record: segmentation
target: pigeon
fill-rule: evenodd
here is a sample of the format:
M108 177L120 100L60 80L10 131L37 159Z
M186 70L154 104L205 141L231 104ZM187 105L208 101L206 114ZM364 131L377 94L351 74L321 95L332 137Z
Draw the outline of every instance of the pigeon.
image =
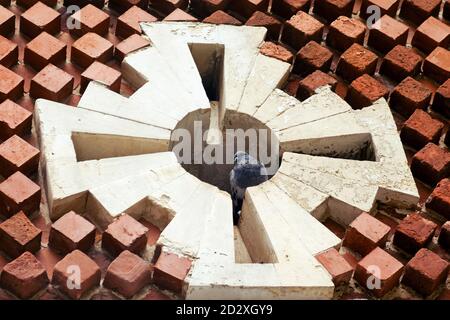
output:
M233 221L236 226L238 223L245 193L246 188L258 185L268 180L268 177L266 169L260 162L245 152L239 151L234 155L234 167L230 173L230 178L231 194L233 202Z

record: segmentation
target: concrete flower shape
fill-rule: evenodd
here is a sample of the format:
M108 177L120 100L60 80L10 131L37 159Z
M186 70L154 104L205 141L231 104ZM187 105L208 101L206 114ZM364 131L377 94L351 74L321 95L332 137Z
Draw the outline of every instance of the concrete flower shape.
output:
M139 89L128 99L95 82L90 83L76 108L45 100L37 100L34 120L41 147L42 163L51 218L56 219L69 210L87 214L102 227L124 212L136 218L145 218L163 230L158 242L162 252L172 252L194 260L184 283L182 294L189 299L269 299L332 298L334 287L331 277L314 256L340 244L340 240L319 221L329 217L346 226L363 212L373 212L379 202L406 209L418 202L418 194L389 108L384 98L361 110L354 110L328 87L319 88L315 95L302 102L279 90L289 75L290 64L260 54L259 50L266 33L266 28L181 22L155 22L140 25L151 45L125 57L122 66L123 77ZM232 165L180 164L174 150L173 135L177 128L193 132L197 120L212 133L231 128L256 128L269 130L282 160L281 166L267 182L247 189L239 225L233 229L231 197L225 186ZM203 145L222 144L215 134L209 134ZM235 231L245 244L238 248L234 240Z

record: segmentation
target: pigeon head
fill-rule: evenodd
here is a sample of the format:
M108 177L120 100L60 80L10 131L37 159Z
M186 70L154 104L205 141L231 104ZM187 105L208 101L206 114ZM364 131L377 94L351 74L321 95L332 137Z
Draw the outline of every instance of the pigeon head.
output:
M258 161L254 158L245 152L243 151L238 151L234 156L234 163L235 165L254 164L258 164Z
M234 158L234 162L235 164L239 162L241 161L239 160L246 159L244 158L248 156L248 154L242 151L239 151L235 153Z

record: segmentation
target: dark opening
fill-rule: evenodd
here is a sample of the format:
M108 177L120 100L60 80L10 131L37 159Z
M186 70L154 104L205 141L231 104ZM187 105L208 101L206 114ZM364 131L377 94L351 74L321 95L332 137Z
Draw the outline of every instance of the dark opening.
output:
M202 78L203 86L210 101L220 101L220 91L223 75L224 59L224 45L220 44L193 43L189 45L192 56L196 64L201 77Z
M318 139L317 143L312 142L310 141L303 146L301 143L297 142L295 148L289 148L289 146L285 146L286 151L295 153L326 157L360 161L376 161L375 152L371 134L355 134L347 136L344 140L342 136L336 137L332 137L324 139Z

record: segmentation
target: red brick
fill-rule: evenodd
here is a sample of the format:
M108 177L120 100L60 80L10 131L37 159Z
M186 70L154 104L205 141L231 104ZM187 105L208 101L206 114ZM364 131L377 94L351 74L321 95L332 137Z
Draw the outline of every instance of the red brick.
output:
M448 118L450 118L450 79L449 79L441 85L436 91L434 97L432 106L433 110L442 114Z
M64 6L67 7L74 5L76 5L82 8L87 5L90 4L94 5L95 6L100 9L102 9L103 8L105 4L105 0L64 0Z
M0 65L0 103L7 99L15 100L20 98L23 94L24 88L24 79L12 71Z
M442 133L444 127L444 123L438 120L433 118L426 112L422 110L417 109L413 114L404 124L401 130L401 138L404 143L418 150L422 148L427 144L431 142L438 143Z
M446 81L450 78L450 51L445 49L441 47L437 47L427 56L424 62L423 67L423 73L427 76L439 83L442 83Z
M348 284L351 279L353 273L353 269L351 265L347 262L343 256L341 256L337 250L333 248L328 250L315 256L317 260L321 263L332 277L332 282L336 285Z
M380 67L380 73L392 79L397 81L401 81L405 78L409 76L414 77L420 73L421 67L423 60L420 55L416 53L413 49L405 47L406 46L397 45L388 53L385 56Z
M311 41L300 49L297 54L296 59L294 65L293 72L302 75L307 75L317 70L320 70L327 73L330 68L333 57L333 53L328 49L322 46L315 41Z
M74 77L62 70L58 68L52 64L49 64L32 78L31 82L30 91L30 95L35 98L42 98L59 102L65 99L71 95L73 90L74 82Z
M245 18L247 18L257 11L267 12L268 10L270 0L232 0L230 5L230 9L236 12Z
M340 16L344 16L351 17L354 4L356 0L316 0L314 4L313 11L315 14L323 18L329 22L333 21Z
M284 28L282 32L281 41L290 46L296 50L298 50L302 47L308 42L312 40L317 42L321 42L324 26L323 24L311 16L304 12L300 11L285 23Z
M374 217L380 221L384 223L390 227L391 229L389 236L393 235L398 224L398 222L394 217L389 214L391 213L384 212L386 213L377 212Z
M199 20L193 16L182 10L177 8L167 16L165 17L163 21L181 21L196 22Z
M193 11L196 14L201 17L205 17L212 14L213 13L220 10L223 11L227 8L232 0L191 0L190 3L190 7Z
M84 92L90 81L96 81L102 83L110 89L119 93L122 77L120 72L108 66L97 61L94 61L81 75L80 93Z
M450 252L450 221L447 221L446 223L441 226L440 235L439 233L438 243L445 249ZM448 211L446 212L450 212L450 211Z
M431 194L427 200L426 204L426 208L432 210L446 218L448 220L450 220L450 179L442 179L438 184Z
M414 155L412 159L411 166L411 170L415 177L431 185L435 185L442 179L449 176L450 172L450 152L432 143L429 143Z
M422 52L429 53L435 49L438 46L446 48L449 46L450 42L450 26L449 26L435 17L430 17L419 26L416 30L412 39L412 45L416 47L422 51Z
M47 6L41 2L38 2L26 11L20 16L20 31L24 34L31 38L34 38L44 31L50 34L54 35L60 32L61 28L61 16L59 12Z
M147 9L149 4L149 0L109 0L108 2L108 6L113 9L117 12L121 14L129 9L133 6L137 6L143 9Z
M137 34L134 34L129 37L118 44L115 49L115 54L118 60L121 61L125 58L126 55L134 51L141 49L150 45L150 43L148 40Z
M39 209L41 194L40 187L20 172L16 172L0 184L0 210L5 216L9 217L20 211L24 211L28 215Z
M147 235L148 239L147 240L147 245L152 246L156 244L161 234L161 230L156 226L144 218L142 218L138 221L141 223L150 230L148 231Z
M333 89L334 91L337 85L337 80L333 77L319 70L317 70L306 77L300 81L296 97L301 100L305 100L314 94L317 89L323 86L327 85L331 86L332 91Z
M267 14L263 12L257 11L247 20L245 25L250 26L259 26L266 27L268 31L267 34L267 39L277 41L279 38L282 25L281 21L280 21L274 17Z
M46 5L50 7L55 7L57 3L57 0L16 0L16 4L24 8L29 8L36 4L36 3L41 2Z
M18 45L4 37L0 35L0 64L8 68L9 67L16 64L18 60Z
M336 74L340 75L346 80L350 82L361 76L365 74L373 75L375 72L378 60L377 55L360 45L355 43L342 54L339 60L336 70Z
M295 97L297 93L299 86L301 80L299 76L294 74L291 74L283 90L284 91L288 94Z
M204 19L203 22L204 23L216 24L235 25L237 26L242 25L242 22L225 12L220 10L213 12L210 16L209 16Z
M289 19L299 11L309 12L311 4L311 0L272 0L271 12L285 19Z
M403 271L403 264L389 254L385 251L378 247L377 247L366 256L357 264L354 275L354 279L362 286L371 292L376 297L382 297L398 285ZM378 288L370 286L376 284L377 280L381 283ZM376 267L377 271L374 271Z
M88 252L93 247L95 239L96 229L94 225L81 216L72 211L70 211L63 216L54 223L52 224L49 239L49 246L60 253L66 254L75 250L79 250L84 252Z
M56 65L58 64L65 63L66 59L66 55L67 45L63 42L52 36L46 32L43 32L26 45L24 55L24 62L32 67L36 70L40 70L44 68L47 64L51 63Z
M52 280L52 284L57 286L61 292L73 299L79 299L86 293L95 287L100 285L101 275L100 269L94 261L81 251L75 250L67 255L55 265ZM75 287L75 274L80 276L79 288ZM79 267L78 273L74 268Z
M126 214L124 214L110 224L103 234L102 243L102 248L104 249L113 256L118 256L122 251L127 250L137 254L139 254L145 249L147 242L147 235L148 229L133 218Z
M405 117L408 117L414 113L418 109L426 109L430 103L432 95L432 91L416 80L411 77L407 77L398 85L394 89L391 94L390 99L390 104L392 108Z
M191 265L191 260L185 257L181 257L175 254L169 253L163 251L160 255L154 267L153 280L156 285L161 288L170 290L178 294L182 292L184 280L189 272Z
M151 270L150 265L138 256L128 251L124 251L109 265L103 284L103 286L117 292L128 299L137 294L140 290L151 282Z
M361 8L360 11L360 15L363 19L367 19L369 16L373 14L373 12L371 11L367 12L367 8L370 6L377 6L380 10L381 17L382 16L386 14L394 18L396 17L396 14L399 7L400 1L398 0L362 0Z
M1 286L9 291L21 299L28 299L32 297L40 291L46 288L49 282L46 271L38 260L30 252L25 252L19 257L5 266L1 274L0 282Z
M24 136L29 134L31 130L32 120L32 113L10 100L6 100L0 104L0 140L6 140L13 136L13 135Z
M397 45L406 45L407 41L409 28L407 26L393 18L388 15L384 15L382 18L377 21L376 25L369 29L368 46L369 46L379 51L379 52L386 53L393 49Z
M1 271L6 264L11 260L7 258L6 258L4 254L0 254L0 273ZM1 297L1 293L0 292L0 297ZM0 299L1 301L1 298Z
M424 247L428 245L432 239L437 226L435 223L422 217L418 214L412 213L405 218L400 222L396 229L393 240L393 244L404 251L410 254L415 254L419 250Z
M364 256L371 252L375 247L384 247L391 228L374 217L366 213L361 213L349 226L344 237L343 245Z
M348 49L353 43L363 44L366 30L366 26L360 21L355 19L342 16L333 21L330 25L326 40L327 45L339 51L344 51Z
M187 8L189 4L189 0L152 0L151 2L151 6L160 12L164 14L168 14L172 12L176 9L178 8L183 10Z
M14 135L0 145L0 173L4 178L8 177L14 173L19 171L25 174L31 174L37 172L39 162L40 151L16 135Z
M260 53L261 53L267 56L275 58L288 63L292 63L293 61L293 54L287 49L281 45L277 44L273 42L264 42L262 46L260 48Z
M20 212L0 224L0 249L10 257L15 258L27 251L34 253L40 250L41 244L41 237L42 231L34 226L32 223L23 212Z
M123 38L127 38L133 34L141 34L142 31L139 23L144 22L154 22L158 19L137 6L133 6L118 18L115 32L116 36Z
M113 58L113 54L114 48L113 44L109 41L94 33L88 33L83 36L73 43L72 47L71 56L71 61L76 64L83 68L87 68L92 62L97 61L102 63L106 63Z
M417 253L408 263L405 267L405 273L402 279L402 283L412 288L416 291L423 295L428 296L438 289L439 286L445 282L448 272L448 263L435 253L427 249L423 248L417 252Z
M387 99L389 92L388 88L383 84L369 75L365 74L352 82L349 88L348 94L345 100L355 109L360 109L372 105L376 101L381 98Z
M437 16L440 8L441 0L404 0L401 7L400 16L401 17L412 22L417 25L421 24L424 21L431 16Z
M91 32L96 33L100 35L104 35L108 33L110 22L110 18L108 14L94 6L95 5L88 4L80 10L75 12L71 17L73 19L71 23L78 23L80 27L78 28L71 28L70 33L75 36L79 37L87 33Z
M4 7L0 5L0 35L7 36L9 36L14 33L15 29L15 17L14 13L13 13Z

